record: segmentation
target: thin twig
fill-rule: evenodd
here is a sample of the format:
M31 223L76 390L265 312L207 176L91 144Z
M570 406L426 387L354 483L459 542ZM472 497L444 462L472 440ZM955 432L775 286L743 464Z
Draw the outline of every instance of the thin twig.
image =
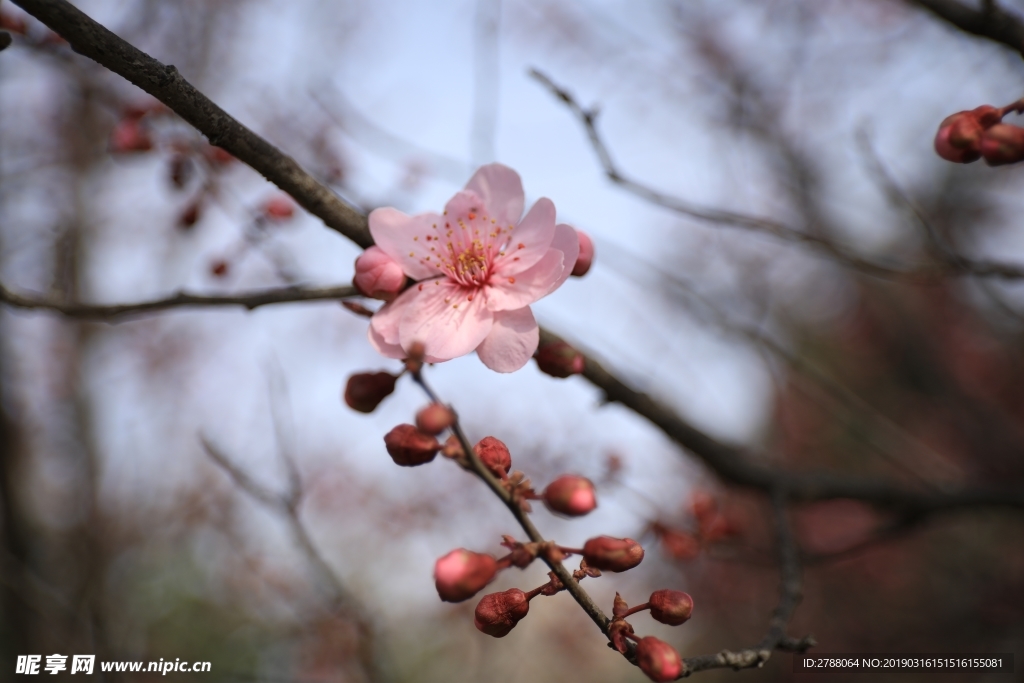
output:
M309 301L337 300L361 296L353 286L341 286L314 288L298 286L267 289L232 295L201 295L180 291L169 297L133 303L107 305L71 303L34 295L16 294L0 284L0 303L22 309L52 311L72 318L91 319L108 319L163 311L174 308L193 307L241 306L251 310L265 305Z
M787 517L785 492L779 488L772 492L772 505L775 518L781 580L780 598L771 618L768 631L763 639L756 646L737 651L724 650L716 654L688 658L684 660L688 673L720 668L730 668L737 670L763 666L777 649L786 651L803 652L817 644L810 635L798 640L786 636L787 626L802 596L799 548Z
M770 235L785 242L805 245L847 267L866 274L887 279L924 283L950 276L968 275L980 278L1017 279L1024 278L1024 266L1000 262L962 259L909 266L875 261L859 256L850 249L818 235L801 231L775 220L699 205L659 191L627 176L617 167L597 128L595 110L582 107L573 95L534 68L530 73L570 109L583 126L605 174L611 181L631 193L651 203L689 217L722 227L736 228Z
M984 0L980 9L955 0L905 0L910 4L918 6L926 10L962 31L1005 45L1024 56L1024 21L1020 16L1006 11L993 0Z

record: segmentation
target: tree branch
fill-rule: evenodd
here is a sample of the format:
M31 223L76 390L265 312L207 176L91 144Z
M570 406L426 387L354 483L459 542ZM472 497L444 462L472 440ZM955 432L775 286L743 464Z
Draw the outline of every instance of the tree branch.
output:
M981 8L974 8L955 0L906 0L908 4L915 5L924 9L962 31L1000 43L1024 55L1024 21L1016 15L1008 12L993 1L984 2Z
M308 173L294 160L232 117L189 83L173 65L165 65L123 40L64 0L13 0L16 4L68 41L74 51L90 58L133 83L165 104L209 139L210 143L224 149L260 173L291 196L310 213L322 219L326 225L364 248L372 244L366 218Z
M227 306L242 306L249 310L272 304L345 299L362 295L353 286L341 286L318 288L308 288L300 286L268 289L233 295L199 295L180 291L170 297L126 304L95 305L63 302L48 298L15 294L0 283L0 302L18 308L30 310L45 310L59 313L68 317L86 319L107 319L162 311L173 308Z
M583 108L573 95L534 68L530 74L567 106L581 123L608 179L625 190L653 204L701 221L723 227L740 229L769 235L787 243L803 245L851 269L880 278L912 282L931 282L947 276L969 276L1011 280L1024 279L1024 265L986 260L974 260L964 257L911 266L874 261L858 255L848 247L836 243L824 237L799 230L775 220L699 205L659 191L626 176L613 161L611 155L596 126L597 111Z
M758 645L736 652L724 650L716 654L694 657L685 659L688 674L718 668L732 668L736 670L763 666L775 649L802 653L817 643L810 635L798 640L786 636L786 628L802 596L799 548L787 517L785 492L777 488L772 494L772 503L775 518L781 580L780 600L771 618L768 632Z

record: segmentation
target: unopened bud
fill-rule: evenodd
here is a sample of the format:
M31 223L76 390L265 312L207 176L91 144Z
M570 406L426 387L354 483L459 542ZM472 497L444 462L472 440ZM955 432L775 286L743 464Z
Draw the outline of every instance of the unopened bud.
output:
M385 443L388 453L397 465L409 467L425 464L433 460L441 446L434 436L419 431L414 425L406 424L401 424L392 429L384 438Z
M679 560L689 560L698 556L700 552L700 542L691 534L670 529L666 529L661 531L658 535L664 549L667 554L674 559Z
M580 230L576 230L579 241L579 253L571 274L573 276L581 277L587 274L591 267L594 256L594 246L590 237L584 232Z
M980 152L990 166L996 166L1019 162L1024 160L1024 128L1007 124L997 124L985 131L981 138L980 145Z
M108 143L108 151L115 154L122 153L132 153L150 151L153 147L153 142L149 133L137 119L125 118L117 123L111 133Z
M228 262L222 259L219 259L210 264L210 271L212 275L219 278L224 277L228 274L229 268Z
M637 645L636 652L637 662L641 670L646 675L653 681L660 683L676 680L683 673L684 665L678 652L665 642L651 636L640 639Z
M604 571L621 572L631 569L641 563L644 556L644 549L633 539L618 539L606 536L601 536L587 540L583 549L584 558L588 566Z
M24 19L9 13L0 7L0 28L15 33L24 35L27 31L27 25Z
M208 145L203 148L203 154L210 164L216 166L225 166L235 161L235 157L225 150L219 147Z
M350 376L347 382L344 394L344 401L350 408L363 413L370 413L389 395L394 391L397 377L387 372L378 372L376 373L360 373Z
M453 551L436 561L434 571L435 585L439 595L443 601L455 603L467 600L475 595L494 579L498 569L497 560L490 555L477 553L461 548Z
M193 164L189 157L183 154L177 154L172 157L169 166L169 178L174 188L179 189L183 189L187 184L192 175L193 169Z
M649 601L651 615L655 620L668 625L675 626L685 623L692 616L693 604L691 596L685 592L667 589L662 589L651 594Z
M691 501L691 505L694 516L699 520L701 520L709 518L717 513L717 504L714 498L706 492L702 491L698 491L693 494Z
M509 633L521 619L525 617L529 610L529 601L525 593L519 589L513 588L506 591L485 595L475 609L475 617L474 622L477 629L486 634L498 638L503 637Z
M535 355L535 359L540 370L545 373L554 377L563 378L582 373L585 368L585 357L565 341L557 341L540 346Z
M446 429L450 427L455 421L455 415L451 409L438 403L432 403L419 411L416 415L416 425L422 431L429 434L438 435Z
M201 201L196 200L186 207L179 216L177 225L180 230L187 231L194 227L201 217L202 207ZM226 272L226 264L223 272Z
M981 157L980 147L982 135L989 128L998 123L1002 117L1001 111L987 104L973 110L959 112L948 117L941 123L934 142L936 152L944 159L958 163L970 163Z
M355 263L355 274L353 282L357 289L366 296L387 301L394 299L404 288L406 280L406 276L399 264L378 247L372 245L358 257Z
M474 446L474 451L487 468L498 477L506 476L512 465L511 457L509 450L505 444L493 436L487 436Z
M569 516L583 516L597 507L594 485L590 480L583 477L571 475L564 475L552 482L543 492L543 499L546 506L552 511Z
M262 212L265 217L276 220L285 220L293 217L295 207L293 201L286 195L278 194L267 200L263 205Z

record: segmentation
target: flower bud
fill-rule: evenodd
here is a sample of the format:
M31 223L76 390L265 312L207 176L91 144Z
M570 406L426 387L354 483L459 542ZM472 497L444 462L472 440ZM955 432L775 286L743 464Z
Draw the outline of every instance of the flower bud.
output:
M986 130L999 122L1002 117L1001 111L987 104L973 110L959 112L948 117L941 123L934 142L936 152L944 159L958 163L970 163L981 157L980 148L981 137Z
M0 29L23 35L27 33L27 25L24 19L9 13L0 7Z
M546 506L554 512L569 516L583 516L597 507L594 486L590 480L583 477L569 475L565 475L550 483L543 493L543 499Z
M618 539L606 536L601 536L587 540L583 549L584 558L588 566L604 571L621 572L631 569L641 563L644 556L644 551L640 544L632 539Z
M508 474L512 464L509 450L505 444L493 436L487 436L474 446L474 451L487 468L500 478Z
M565 378L575 374L579 374L583 372L585 365L585 357L565 341L557 341L540 346L535 355L535 359L540 370L545 373L558 378Z
M387 372L378 372L376 373L357 373L348 378L344 394L344 401L350 408L363 413L371 413L380 403L384 399L394 391L397 377Z
M686 622L692 616L693 602L691 596L685 592L667 589L662 589L651 594L649 601L651 615L655 620L668 625L675 626Z
M393 300L404 288L406 280L406 276L399 264L378 247L372 246L367 249L356 259L354 284L357 289L366 296L387 301Z
M124 118L117 123L111 133L108 143L108 152L113 153L129 153L150 151L153 147L153 142L147 130L136 119Z
M490 555L476 553L461 548L453 551L436 561L434 571L435 585L439 595L443 601L455 603L467 600L475 595L494 579L498 568L496 559Z
M571 274L573 276L581 277L587 274L591 267L594 256L594 246L592 240L587 234L580 230L576 230L579 241L579 253Z
M204 156L212 166L226 166L234 161L235 157L222 148L210 145L206 145L202 151Z
M210 273L217 278L224 277L228 274L229 266L228 262L222 259L219 259L210 264Z
M262 212L265 217L275 220L284 220L293 218L295 205L287 195L279 194L272 197L265 202L262 207Z
M678 652L665 642L651 636L640 639L637 645L636 652L637 662L641 670L646 675L653 681L661 683L674 680L680 677L684 669L684 665Z
M420 432L415 426L408 424L401 424L392 429L384 438L385 444L388 452L396 464L407 467L422 465L433 460L441 446L434 436Z
M1024 128L1007 124L997 124L985 131L981 138L980 145L980 152L990 166L996 166L1014 163L1024 160Z
M670 529L666 529L659 532L658 536L666 553L675 560L689 560L697 557L700 553L700 541L691 534Z
M521 619L525 617L529 610L529 602L525 593L519 589L513 588L507 591L485 595L476 607L474 623L477 629L486 634L498 638L503 637L509 633Z
M423 432L434 435L438 435L446 429L450 427L455 421L455 415L451 409L438 403L433 403L420 410L416 416L416 424L418 429Z

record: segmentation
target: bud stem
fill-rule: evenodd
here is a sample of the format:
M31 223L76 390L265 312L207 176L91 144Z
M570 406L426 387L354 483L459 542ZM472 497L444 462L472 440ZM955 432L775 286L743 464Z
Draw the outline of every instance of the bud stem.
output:
M622 614L620 618L625 618L633 614L646 610L650 608L650 603L648 602L630 608L624 613Z

